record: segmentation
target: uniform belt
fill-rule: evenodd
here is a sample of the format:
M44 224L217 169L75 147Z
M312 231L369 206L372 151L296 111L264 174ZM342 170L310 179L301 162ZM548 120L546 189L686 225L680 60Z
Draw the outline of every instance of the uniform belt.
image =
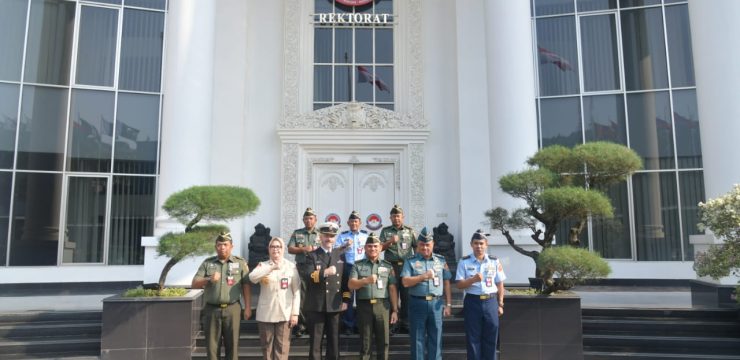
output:
M423 296L413 295L408 295L415 298L423 299L427 301L431 301L441 297L441 295L434 295L431 294Z
M475 299L484 300L488 300L496 298L496 293L490 293L488 294L466 294L466 297L471 297Z
M239 301L235 302L222 304L212 304L208 303L207 305L215 307L224 308L225 308L229 306L237 303Z
M386 300L386 298L374 298L372 299L359 299L356 301L363 303L375 304L379 302L382 302Z

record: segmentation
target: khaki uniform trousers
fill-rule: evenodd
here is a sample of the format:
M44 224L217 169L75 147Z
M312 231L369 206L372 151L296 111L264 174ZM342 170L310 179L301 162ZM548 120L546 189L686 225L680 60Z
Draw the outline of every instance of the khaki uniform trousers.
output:
M290 341L291 333L288 321L283 321L279 322L258 322L258 326L260 338L264 359L269 360L287 360L289 356L290 346Z
M220 357L220 345L222 337L225 350L225 360L238 360L238 346L241 316L242 316L242 310L239 301L222 308L217 305L212 305L208 304L202 309L204 322L203 327L205 332L207 356L209 360L218 360Z
M372 349L373 337L375 335L375 358L378 360L387 360L389 348L389 304L388 299L377 299L373 305L370 300L361 300L357 299L357 321L360 335L362 342L360 355L362 360L369 360Z

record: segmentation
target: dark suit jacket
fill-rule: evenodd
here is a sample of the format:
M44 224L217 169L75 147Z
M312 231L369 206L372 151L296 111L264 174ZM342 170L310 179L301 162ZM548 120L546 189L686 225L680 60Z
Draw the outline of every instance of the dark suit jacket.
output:
M349 303L349 290L347 286L348 277L345 273L345 267L346 261L344 252L337 249L332 250L330 254L326 253L323 248L319 247L318 249L308 253L302 273L306 286L306 290L304 307L304 311L337 312L341 311L342 301ZM336 267L336 274L324 278L324 270L333 265ZM319 267L318 278L318 282L314 280L311 276L317 269Z

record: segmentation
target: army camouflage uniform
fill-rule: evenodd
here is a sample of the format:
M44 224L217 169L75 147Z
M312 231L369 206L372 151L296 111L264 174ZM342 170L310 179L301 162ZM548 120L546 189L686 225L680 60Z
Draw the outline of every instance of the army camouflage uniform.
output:
M375 337L375 346L376 360L388 360L389 340L389 312L390 304L388 286L397 285L392 263L379 259L374 262L366 258L356 262L350 274L350 279L362 279L376 274L378 281L373 284L364 286L356 291L357 311L357 321L362 342L360 355L362 360L370 360L371 349L373 334Z
M417 234L411 227L404 225L399 229L391 225L383 228L379 236L381 243L389 242L393 235L398 235L398 242L388 247L384 253L384 259L392 264L395 276L396 284L399 290L400 297L399 310L399 324L401 327L408 326L408 291L402 284L400 280L400 275L405 259L414 255L414 250L417 244Z

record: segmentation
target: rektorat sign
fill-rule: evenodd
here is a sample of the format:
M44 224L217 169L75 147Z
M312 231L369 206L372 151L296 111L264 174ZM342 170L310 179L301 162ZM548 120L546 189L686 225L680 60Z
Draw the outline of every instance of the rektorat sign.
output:
M365 5L372 2L374 0L337 0L338 3L348 6L360 6Z
M321 13L319 14L315 14L319 24L338 24L361 25L385 25L393 23L393 14L374 14L352 13Z

